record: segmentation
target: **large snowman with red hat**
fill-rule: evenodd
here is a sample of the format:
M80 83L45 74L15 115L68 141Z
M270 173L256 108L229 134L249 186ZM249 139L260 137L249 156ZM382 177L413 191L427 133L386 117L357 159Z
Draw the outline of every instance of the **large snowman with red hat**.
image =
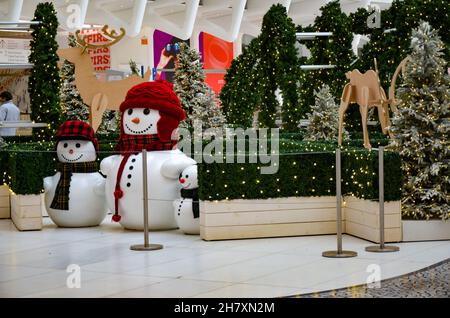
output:
M135 86L128 91L125 101L120 105L121 117L121 130L117 149L121 155L115 155L105 158L101 163L101 171L107 176L106 185L106 199L110 210L114 211L113 220L120 223L126 229L143 230L143 189L142 150L147 149L147 167L149 219L149 229L156 230L172 229L177 227L173 212L172 202L177 198L181 186L178 181L179 174L188 166L195 164L195 161L176 148L177 142L176 132L179 124L185 117L185 113L178 98L174 92L172 84L167 81L146 82Z
M96 226L100 224L106 216L107 208L105 202L105 178L99 173L97 160L98 144L93 130L87 123L76 120L64 122L60 127L56 137L56 150L58 161L58 172L53 176L44 178L45 200L45 206L50 217L55 224L62 227L79 227Z

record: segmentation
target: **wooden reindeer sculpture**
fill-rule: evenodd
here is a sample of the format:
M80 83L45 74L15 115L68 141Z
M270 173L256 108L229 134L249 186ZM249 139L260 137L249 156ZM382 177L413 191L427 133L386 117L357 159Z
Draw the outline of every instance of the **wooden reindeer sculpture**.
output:
M371 147L368 135L367 123L368 121L368 112L370 107L377 107L378 111L378 115L384 135L388 133L388 127L390 126L389 111L388 105L390 104L390 100L388 100L379 80L378 71L370 70L362 74L357 69L346 73L346 77L351 81L345 85L341 99L341 102L339 112L339 133L338 142L340 146L342 143L342 136L344 116L349 104L354 103L358 103L362 119L362 123L364 140L364 147L369 150Z
M106 24L102 29L103 34L108 38L113 40L105 44L99 45L95 45L87 43L84 38L80 38L80 31L76 32L77 43L80 47L67 48L58 50L57 54L75 65L75 84L82 98L84 103L90 106L90 123L94 130L97 130L102 121L102 115L106 109L114 110L118 110L121 102L124 100L127 92L130 88L136 85L149 80L151 73L150 69L144 74L144 78L134 75L122 80L106 82L101 82L96 78L90 55L86 53L86 49L96 49L108 47L118 42L125 34L125 30L121 27L121 34L117 35L115 31L108 32L108 27Z

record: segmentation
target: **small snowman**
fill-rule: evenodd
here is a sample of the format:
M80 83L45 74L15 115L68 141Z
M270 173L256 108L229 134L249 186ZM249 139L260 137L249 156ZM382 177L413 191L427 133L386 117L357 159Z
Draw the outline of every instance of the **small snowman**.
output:
M147 82L135 86L128 91L125 101L120 105L121 117L121 129L117 149L121 155L115 155L105 158L101 163L101 171L107 176L106 185L106 198L109 208L114 212L113 221L119 222L125 229L142 230L144 226L143 221L143 162L142 151L147 149L147 176L149 216L149 230L162 230L173 229L177 227L173 212L173 202L177 197L181 187L178 181L178 175L188 166L195 165L195 161L176 148L177 142L174 138L174 134L181 120L185 119L185 113L178 98L174 92L172 84L167 81L159 81Z
M96 226L100 224L106 216L107 210L104 191L105 180L98 170L97 156L98 146L94 131L87 123L76 120L64 122L60 127L56 137L56 150L58 161L58 172L53 176L44 178L45 204L48 214L54 223L61 227L81 227Z
M183 170L183 171L179 176L179 181L182 188L180 192L181 194L181 198L174 201L175 217L178 226L183 233L188 234L200 234L199 211L198 180L197 175L197 165L192 165Z

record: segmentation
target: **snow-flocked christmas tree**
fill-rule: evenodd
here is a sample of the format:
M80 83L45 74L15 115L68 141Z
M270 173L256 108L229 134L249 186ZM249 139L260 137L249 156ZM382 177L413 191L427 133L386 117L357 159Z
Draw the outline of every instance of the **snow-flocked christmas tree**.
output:
M75 79L74 70L75 72L75 65L66 60L64 60L63 64L60 70L60 75L62 82L60 93L61 105L62 111L64 115L66 120L76 120L74 119L85 121L89 120L89 106L84 103L74 83ZM68 43L70 47L76 47L76 37L71 33L68 37Z
M218 99L205 82L205 76L200 55L196 50L190 48L186 43L182 42L180 45L180 51L178 55L175 70L175 74L174 89L180 100L183 108L187 114L187 118L181 126L188 128L194 127L194 122L198 124L201 123L203 131L210 128L218 129L223 127L225 120Z
M391 129L395 136L392 146L400 152L404 180L403 185L402 212L407 217L425 219L433 218L450 219L450 198L448 191L450 183L449 164L450 145L449 141L450 121L450 101L449 78L445 71L446 61L442 58L444 46L436 31L431 29L427 22L422 22L418 28L412 31L411 52L404 76L404 84L399 90L400 103L398 107L398 112L393 116Z
M324 84L319 90L315 92L315 105L310 106L312 113L307 114L309 122L306 128L305 140L314 141L327 140L329 141L336 140L338 135L339 107L336 103L328 85ZM349 136L344 129L343 135L344 139Z

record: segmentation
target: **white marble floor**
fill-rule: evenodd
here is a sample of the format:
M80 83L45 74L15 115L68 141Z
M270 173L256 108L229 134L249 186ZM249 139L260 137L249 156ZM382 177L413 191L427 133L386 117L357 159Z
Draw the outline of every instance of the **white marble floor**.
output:
M344 248L358 251L358 257L349 259L330 259L321 257L321 252L336 248L336 235L208 242L203 241L197 236L187 236L178 231L150 232L150 241L165 245L163 250L147 252L130 251L130 245L143 242L142 232L124 231L119 224L112 224L108 219L98 228L66 229L58 228L46 217L43 231L18 232L10 220L0 220L0 297L245 297L276 297L334 289L366 283L368 278L380 274L381 280L421 269L450 257L450 241L419 242L397 244L401 250L396 253L381 254L364 252L364 248L372 243L350 236L344 236ZM67 282L74 284L74 274L66 270L71 263L80 267L80 288L69 288Z

